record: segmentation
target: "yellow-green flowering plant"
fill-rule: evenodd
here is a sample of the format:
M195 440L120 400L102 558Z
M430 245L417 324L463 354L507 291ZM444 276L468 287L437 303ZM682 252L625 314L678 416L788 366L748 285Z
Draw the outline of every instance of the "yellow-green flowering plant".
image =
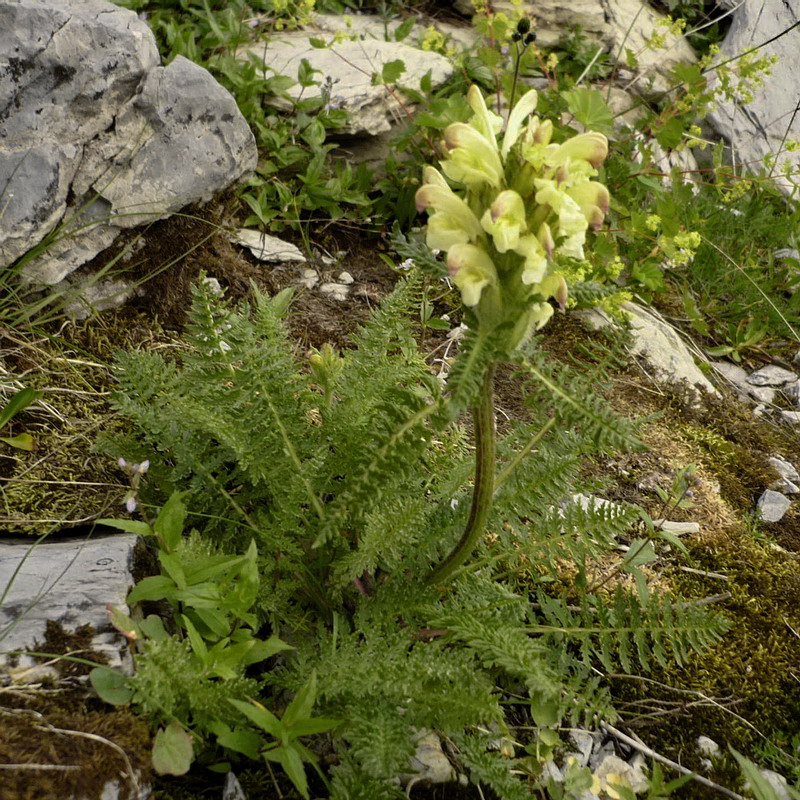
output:
M479 326L490 329L506 324L510 329L506 348L511 352L535 329L542 327L553 313L550 297L563 306L567 293L566 281L555 269L556 254L582 259L587 229L601 227L610 200L604 185L593 179L608 150L606 136L595 132L582 133L559 143L552 142L554 128L551 122L534 116L538 92L530 89L511 110L506 121L488 109L480 89L473 85L466 96L474 114L469 123L454 123L445 130L444 146L448 156L440 162L440 170L428 165L424 170L424 181L416 196L417 209L428 211L427 245L447 253L447 268L465 303L472 310Z
M527 91L511 108L506 119L488 109L479 87L472 85L466 98L474 114L468 123L454 123L445 129L443 146L446 156L437 167L425 166L422 186L416 193L417 210L429 212L426 241L429 248L445 252L448 272L473 318L479 336L493 335L502 354L509 355L535 330L541 328L553 314L552 297L563 310L567 297L567 283L557 269L557 254L583 260L587 229L601 227L610 202L607 188L595 179L608 151L607 137L592 130L555 143L553 124L534 115L538 97L536 90ZM494 409L493 397L494 363L487 367L473 413L476 442L476 469L471 512L462 538L448 557L431 572L428 581L443 583L470 556L485 525L495 488Z

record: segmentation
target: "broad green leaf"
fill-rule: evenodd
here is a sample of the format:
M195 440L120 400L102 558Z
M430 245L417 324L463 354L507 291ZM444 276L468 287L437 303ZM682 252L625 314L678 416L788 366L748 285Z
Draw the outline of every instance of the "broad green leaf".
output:
M140 521L117 519L98 519L95 524L104 525L130 533L143 536L153 535L154 531L147 523Z
M34 446L34 441L31 435L27 433L21 433L13 437L0 437L0 441L14 448L26 451L32 451Z
M169 635L164 627L163 621L159 615L151 614L146 617L139 625L141 632L147 637L155 641L164 641Z
M261 736L251 731L243 730L229 730L217 734L217 740L220 745L229 749L243 754L252 760L257 760L260 748L263 746L264 742Z
M316 671L312 670L311 674L307 682L299 691L287 707L282 719L284 725L288 727L294 726L297 722L304 721L310 718L316 695L317 680L316 675Z
M729 746L731 752L739 765L743 775L749 784L752 793L755 800L779 800L779 796L755 764L733 748Z
M262 706L233 699L229 699L228 701L255 724L267 732L275 739L279 741L287 739L285 727L275 715Z
M106 702L113 705L125 705L130 702L133 694L128 678L118 671L105 667L97 667L92 670L89 676L91 684L101 699Z
M394 40L399 43L408 37L417 21L417 16L411 15L399 26L394 30Z
M0 410L0 429L4 426L17 414L26 408L41 396L41 392L35 390L30 387L25 387L14 394L6 404Z
M176 548L181 539L187 510L182 498L185 492L174 492L162 508L154 524L155 531L161 538L167 551L171 552Z
M163 569L181 591L187 589L187 583L181 560L177 554L166 552L162 550L158 553L159 560Z
M327 43L323 39L317 38L310 38L308 41L311 46L316 49L324 49L328 47Z
M193 651L203 664L206 664L208 660L208 649L204 640L190 620L185 614L181 614L180 617L181 622L185 629Z
M582 125L591 130L606 134L613 133L613 116L600 91L583 87L561 92L568 109Z
M302 760L296 749L292 745L288 745L267 751L263 754L266 759L272 761L279 763L298 791L305 800L309 800L306 775Z
M313 85L318 82L314 80L314 74L320 72L320 70L314 69L306 58L302 58L298 70L298 83L305 88Z
M164 599L171 600L174 598L176 588L174 582L169 577L162 575L157 576L150 576L143 579L132 589L127 598L127 604L132 605L138 602L160 600Z
M164 729L160 729L155 736L152 755L152 766L158 775L184 775L189 769L194 758L192 738L190 734L181 727L179 723L173 721Z
M390 84L395 83L406 70L406 66L402 60L394 60L384 64L381 71L381 81L386 84Z
M253 648L248 651L247 656L246 663L249 664L257 663L271 657L277 653L282 651L294 649L292 646L282 641L275 636L272 636L266 641L257 640Z

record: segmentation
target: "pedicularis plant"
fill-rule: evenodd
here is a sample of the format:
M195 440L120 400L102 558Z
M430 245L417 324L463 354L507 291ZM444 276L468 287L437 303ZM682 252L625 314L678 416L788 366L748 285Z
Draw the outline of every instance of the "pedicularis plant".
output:
M507 120L489 110L479 89L473 85L466 96L475 116L467 123L453 123L444 132L444 145L448 157L440 162L441 171L429 166L424 169L424 184L416 194L417 209L428 211L427 244L432 249L446 252L449 273L461 293L464 305L470 310L479 336L494 338L498 352L509 355L553 315L552 296L563 309L567 298L566 279L554 269L556 254L582 260L587 228L600 228L609 205L608 189L593 179L608 150L606 136L590 131L554 144L552 122L533 115L539 97L534 89L526 93L509 112ZM467 529L457 547L434 571L429 581L444 581L469 557L485 524L494 491L494 363L487 364L474 414L477 460L473 505ZM452 190L445 176L464 189Z

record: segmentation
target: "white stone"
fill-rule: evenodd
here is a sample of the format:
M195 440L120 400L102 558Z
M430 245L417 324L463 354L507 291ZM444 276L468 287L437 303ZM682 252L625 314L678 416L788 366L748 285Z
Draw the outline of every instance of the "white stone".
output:
M344 301L348 298L349 290L349 286L338 283L328 282L320 285L319 288L320 292L338 301Z
M354 278L348 271L344 271L340 273L337 279L340 284L349 285L354 284Z
M448 782L454 780L455 774L452 765L443 751L440 738L435 732L422 730L415 736L416 749L410 763L411 768L416 774L408 781L407 792L415 782L424 781L435 784Z
M719 755L721 751L719 745L711 738L700 734L696 740L697 750L702 755L713 757Z
M764 779L770 786L774 793L774 800L790 800L794 795L789 794L787 781L785 777L773 771L763 768L759 768L759 772Z
M45 541L37 545L17 539L0 541L0 665L8 662L8 651L33 650L37 642L41 645L44 640L47 620L55 621L69 632L84 624L91 624L96 632L92 645L111 657L110 665L130 670L131 666L126 640L114 630L109 621L107 605L124 609L128 590L136 582L131 574L137 537L121 533L89 539L62 538Z
M788 411L781 409L780 412L781 419L785 422L794 425L800 425L800 411Z
M761 519L767 522L777 522L781 520L791 505L791 501L784 495L778 492L767 489L761 496L758 501L757 506Z
M265 262L296 262L305 263L307 260L300 250L293 244L257 230L244 228L238 230L233 240L236 243L247 248L258 259Z
M786 89L795 85L800 66L800 49L797 45L797 29L786 35L781 35L798 21L796 3L785 0L743 0L732 16L732 24L721 46L718 61L729 61L756 47L755 59L773 55L779 58L770 75L765 77L764 86L755 90L753 101L744 107L738 102L719 100L708 118L717 131L731 143L731 152L736 166L757 174L761 170L763 156L771 154L778 156L778 164L773 173L779 188L789 194L797 184L797 178L782 178L784 161L796 170L800 163L800 151L787 152L783 146L787 139L800 140L800 115L795 115L796 94ZM709 75L713 82L715 78L713 70Z
M753 372L748 376L747 382L754 386L773 386L778 387L798 382L798 378L797 374L791 371L776 365L769 365Z
M699 533L701 529L700 524L696 522L684 522L664 520L652 520L656 531L660 530L678 536Z
M310 268L305 268L302 273L301 278L298 284L308 289L313 289L319 282L319 277L316 271Z
M777 390L770 386L749 386L748 391L749 396L753 398L758 403L768 405L773 404Z

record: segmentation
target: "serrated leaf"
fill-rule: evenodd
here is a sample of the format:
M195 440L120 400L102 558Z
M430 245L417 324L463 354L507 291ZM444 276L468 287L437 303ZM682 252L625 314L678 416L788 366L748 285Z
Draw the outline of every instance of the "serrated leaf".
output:
M401 60L398 59L385 63L382 68L381 73L381 82L388 84L395 83L406 70L405 63Z
M591 130L606 134L613 133L613 114L598 90L580 87L572 90L561 92L562 96L566 102L568 109L582 125Z
M190 734L181 727L179 723L173 721L164 729L160 729L156 734L153 745L152 760L153 767L157 774L164 775L183 775L188 772L194 757L192 738Z

